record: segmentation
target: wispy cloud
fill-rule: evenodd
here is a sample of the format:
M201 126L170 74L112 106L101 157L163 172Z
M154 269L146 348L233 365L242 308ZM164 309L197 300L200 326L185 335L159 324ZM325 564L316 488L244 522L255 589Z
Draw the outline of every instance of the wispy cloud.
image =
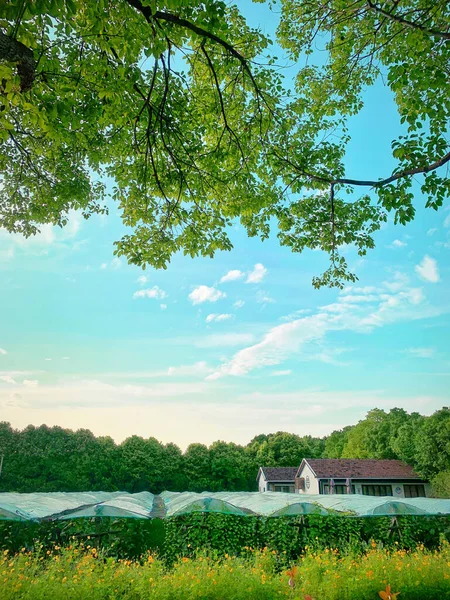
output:
M270 296L267 292L261 290L256 294L256 299L257 303L264 304L272 304L276 302L276 300Z
M427 231L427 235L429 236L433 236L437 231L437 228L431 228Z
M4 349L0 347L0 355L6 355L7 353L8 352Z
M22 382L24 386L29 387L36 387L39 385L39 381L37 380L28 380L26 379Z
M167 304L162 303L163 304L160 304L161 311L162 310L166 310L167 308Z
M145 285L149 280L148 276L142 275L138 277L136 281L138 283L141 285Z
M114 270L119 270L122 266L122 261L119 257L115 257L109 262L107 262L101 263L100 268L101 270L105 270L109 269Z
M17 383L15 379L14 379L9 375L1 375L0 377L0 381L4 382L4 383L12 385L16 385Z
M209 373L211 373L213 369L204 361L200 361L191 365L171 366L167 371L167 375L174 377L182 377L189 376L202 377Z
M152 299L163 299L167 297L167 293L156 285L154 287L136 291L133 295L133 299L145 298Z
M372 288L367 288L371 300L360 302L364 294L353 295L351 287L345 296L339 296L335 303L321 307L316 314L301 317L271 328L259 342L238 351L231 359L226 361L213 373L206 379L217 379L226 375L242 376L256 369L279 364L292 355L302 352L307 360L315 354L310 351L311 345L322 341L330 331L352 331L366 333L400 320L418 319L436 315L440 312L428 306L420 288L407 287L399 291L388 293L381 287L375 295ZM313 358L330 362L335 358L322 350Z
M432 258L427 255L425 255L422 261L415 268L416 273L423 279L429 282L434 283L438 282L440 278L438 266L436 260Z
M220 283L224 283L238 280L242 279L245 275L245 273L239 270L234 269L229 271L220 279Z
M402 248L407 246L407 243L402 241L398 239L396 239L387 247L394 248Z
M212 313L207 316L205 320L208 323L215 322L219 322L231 319L234 315L226 313L222 314L218 314Z
M251 284L259 283L263 280L266 275L268 271L267 270L262 263L259 263L255 264L254 269L249 273L247 278L246 283L253 283Z
M292 370L276 370L275 372L274 370L271 374L272 377L281 377L288 376L292 374Z
M215 302L221 299L226 297L225 293L213 287L209 287L205 285L201 285L196 288L189 294L189 298L194 305L199 304L206 302Z
M237 308L237 309L241 308L245 305L245 301L241 300L238 300L233 303L233 307Z
M405 352L410 355L414 357L421 358L433 358L435 354L435 348L429 347L418 347L414 348L408 348Z

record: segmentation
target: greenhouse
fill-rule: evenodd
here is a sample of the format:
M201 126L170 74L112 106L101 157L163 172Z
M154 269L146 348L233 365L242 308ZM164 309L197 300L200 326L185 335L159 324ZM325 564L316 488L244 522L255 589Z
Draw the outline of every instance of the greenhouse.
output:
M197 512L226 514L240 516L262 516L266 517L297 516L313 514L325 516L330 515L352 517L388 516L407 515L440 516L450 515L450 499L417 498L399 499L394 500L390 497L376 497L357 495L308 495L307 499L297 494L270 492L205 492L201 493L165 491L156 496L147 491L133 494L121 492L25 493L0 493L0 520L41 522L81 518L106 517L144 519L169 518Z

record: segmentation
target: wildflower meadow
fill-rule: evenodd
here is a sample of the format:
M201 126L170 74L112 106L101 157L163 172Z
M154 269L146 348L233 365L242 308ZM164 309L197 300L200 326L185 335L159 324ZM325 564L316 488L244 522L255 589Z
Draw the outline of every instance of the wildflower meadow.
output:
M420 545L414 551L380 549L375 542L368 551L360 555L342 554L337 549L327 548L318 552L306 550L290 568L279 568L285 562L278 552L267 548L256 550L249 548L239 557L224 554L221 558L201 551L194 558L182 557L170 568L154 554L146 553L134 561L104 556L90 539L84 543L62 547L55 545L50 549L42 547L30 552L24 548L13 556L5 549L0 560L0 599L5 600L76 600L80 599L137 600L149 598L156 600L200 599L209 600L265 600L285 597L304 600L416 600L450 598L450 546L446 543L432 552Z

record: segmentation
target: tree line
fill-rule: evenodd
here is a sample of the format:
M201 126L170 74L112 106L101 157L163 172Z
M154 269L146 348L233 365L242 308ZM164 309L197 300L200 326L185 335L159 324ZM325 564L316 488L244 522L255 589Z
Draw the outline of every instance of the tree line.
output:
M435 495L450 496L450 408L444 407L430 416L395 408L387 412L377 408L369 411L365 418L356 424L333 432L325 437L300 436L285 432L257 435L246 446L224 441L216 441L209 446L198 443L191 443L184 452L174 443L163 444L154 437L144 438L134 435L117 445L111 437L97 436L87 429L73 430L43 425L36 427L31 425L22 430L15 429L7 422L0 422L0 454L3 458L0 486L2 492L109 491L121 490L133 493L148 490L156 494L166 489L176 491L253 491L257 489L256 478L259 466L298 466L303 458L357 458L400 459L412 465L421 476L432 481Z

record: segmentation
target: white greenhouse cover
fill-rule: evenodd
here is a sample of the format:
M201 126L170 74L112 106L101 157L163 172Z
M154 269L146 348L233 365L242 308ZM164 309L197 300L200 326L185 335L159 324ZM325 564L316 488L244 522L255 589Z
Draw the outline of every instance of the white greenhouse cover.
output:
M201 493L164 491L159 495L154 495L149 492L131 494L124 492L32 493L0 493L0 520L33 521L45 521L91 517L107 517L144 519L159 518L167 518L195 512L230 514L241 516L262 516L271 517L312 514L325 515L360 516L431 515L450 515L450 499L415 498L401 499L356 495L306 495L271 492L205 492Z

